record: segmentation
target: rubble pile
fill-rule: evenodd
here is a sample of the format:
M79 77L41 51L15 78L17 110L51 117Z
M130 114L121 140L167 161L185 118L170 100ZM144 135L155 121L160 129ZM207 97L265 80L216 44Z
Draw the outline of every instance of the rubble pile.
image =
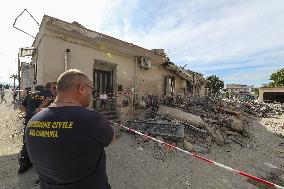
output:
M270 103L259 103L255 101L252 100L248 101L243 101L236 99L235 100L229 99L224 99L222 100L232 104L233 104L237 107L239 107L244 111L258 117L266 117L264 118L273 117L283 114L284 110L284 104Z
M188 109L188 107L190 107L194 106L195 108L193 112L191 113L195 114L199 114L202 113L204 109L203 107L214 108L214 107L227 106L232 112L237 111L243 111L251 114L258 117L274 117L278 115L280 115L284 113L284 104L278 103L266 103L262 102L260 103L256 101L252 100L245 100L247 101L236 99L230 99L226 98L220 99L216 99L208 97L198 98L190 98L184 97L180 95L177 95L163 100L163 104L164 104L171 107L178 107L184 109Z
M264 124L264 125L268 131L271 131L279 136L284 138L284 123L271 121L266 121L262 123Z
M176 112L171 114L163 113L163 107L158 111L168 117L175 118L173 117L179 118L175 115L182 115L179 111L183 111L198 117L202 119L203 123L203 127L206 132L201 137L199 132L193 132L190 128L186 134L185 140L189 140L193 143L200 145L204 147L209 148L214 144L221 145L229 144L233 142L239 144L244 147L250 146L249 137L249 133L247 132L247 128L249 124L247 113L243 111L241 107L237 107L233 104L219 99L215 99L207 97L202 98L194 99L189 98L177 104L172 104L172 108L176 109ZM191 120L191 124L187 124L188 128L192 127L200 127L200 124L195 124Z
M239 111L226 102L215 100L208 98L203 98L201 99L188 99L188 101L180 101L182 100L171 101L170 107L163 104L160 105L158 111L149 111L144 120L138 121L127 121L126 126L162 139L172 144L190 151L194 151L198 153L209 153L213 144L222 145L229 144L233 142L246 147L249 145L248 140L248 132L245 131L248 124L247 117ZM183 128L179 125L185 126Z
M248 131L249 125L251 122L251 115L262 117L269 117L278 115L283 113L283 106L280 104L257 103L253 101L242 101L226 99L214 99L209 97L197 98L185 98L181 96L174 96L174 97L166 99L159 106L158 111L149 110L146 116L146 120L140 121L128 122L127 125L132 128L166 140L171 143L190 151L194 151L200 153L205 153L210 152L211 147L216 144L220 146L233 143L239 144L241 146L251 148L253 147L252 139ZM165 132L171 127L176 133ZM177 131L183 134L178 137L174 137L173 135L177 135ZM184 127L180 127L180 125L184 125ZM153 128L151 132L151 127Z

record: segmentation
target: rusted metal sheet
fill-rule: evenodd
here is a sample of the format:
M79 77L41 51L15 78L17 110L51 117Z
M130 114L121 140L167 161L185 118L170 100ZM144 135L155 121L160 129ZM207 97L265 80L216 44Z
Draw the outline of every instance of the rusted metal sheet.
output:
M140 132L153 134L154 135L159 135L164 137L175 138L183 138L184 136L184 125L180 124L175 124L163 121L151 120L145 120L141 121L127 121L126 125L130 128L134 129Z

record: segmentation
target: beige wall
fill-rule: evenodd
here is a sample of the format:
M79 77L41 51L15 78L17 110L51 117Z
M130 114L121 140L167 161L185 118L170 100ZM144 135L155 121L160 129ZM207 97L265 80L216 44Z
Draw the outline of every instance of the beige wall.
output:
M123 82L126 86L130 85L134 86L134 75L135 57L124 57L102 51L88 47L80 45L67 42L60 39L48 36L44 36L42 40L42 44L40 45L38 62L39 66L38 84L43 84L49 81L53 81L57 79L62 72L64 72L64 58L66 49L70 49L70 52L68 56L68 69L78 69L82 71L88 75L92 80L93 76L93 68L95 59L103 60L104 61L119 65L117 70L118 74L118 83Z
M113 64L117 64L117 84L122 84L124 92L127 92L130 87L134 87L135 79L134 75L135 73L135 56L120 56L113 53L109 53L92 48L64 41L64 40L45 35L44 36L39 47L38 60L38 84L44 84L49 81L56 81L59 76L64 70L64 56L66 48L71 50L68 56L68 69L74 68L82 71L88 75L92 80L93 76L93 67L95 59L102 60ZM164 87L165 77L168 75L176 76L175 82L176 92L182 92L181 88L185 87L185 80L182 80L170 71L158 65L158 62L153 62L152 67L147 70L137 68L136 73L136 94L145 96L149 94L157 94L162 95L164 91Z
M44 75L45 75L44 72L44 68L45 70L44 65L46 49L46 42L45 38L42 38L42 39L39 44L40 45L36 48L38 48L37 59L37 84L39 85L43 85L45 84Z

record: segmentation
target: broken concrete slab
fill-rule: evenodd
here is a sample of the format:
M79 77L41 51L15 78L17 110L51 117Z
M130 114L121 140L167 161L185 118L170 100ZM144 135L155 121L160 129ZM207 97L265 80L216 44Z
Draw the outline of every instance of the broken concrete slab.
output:
M201 116L197 116L190 113L185 112L179 109L166 106L160 104L158 114L160 114L164 116L166 116L173 119L178 119L176 120L181 121L187 124L192 125L196 127L203 128L207 126L207 124L199 117Z

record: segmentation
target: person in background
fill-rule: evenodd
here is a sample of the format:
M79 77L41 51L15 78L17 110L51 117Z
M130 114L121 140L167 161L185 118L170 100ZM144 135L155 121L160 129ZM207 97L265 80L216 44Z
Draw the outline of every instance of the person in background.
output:
M57 94L56 89L57 82L50 82L50 86L49 84L47 88L46 86L46 89L50 90L52 94L52 96L46 98L42 103L35 111L35 113L37 113L42 110L42 109L47 107L52 103L53 103L55 99Z
M26 131L26 127L28 122L35 113L35 111L42 103L47 97L51 97L52 95L51 91L50 90L50 83L47 83L45 88L41 85L37 85L35 88L35 92L31 93L28 92L28 89L27 91L27 95L23 100L20 107L20 110L25 113L24 128L24 134ZM29 156L27 152L26 145L25 137L23 137L23 144L22 148L20 152L19 165L18 174L22 174L23 173L31 167L32 167L32 164L30 160Z
M5 90L1 88L0 90L1 102L0 102L1 104L4 100L6 104L7 102L5 98L4 99L5 95Z
M16 96L17 98L18 93L17 89L13 89L12 92L13 98L13 102L17 102Z

